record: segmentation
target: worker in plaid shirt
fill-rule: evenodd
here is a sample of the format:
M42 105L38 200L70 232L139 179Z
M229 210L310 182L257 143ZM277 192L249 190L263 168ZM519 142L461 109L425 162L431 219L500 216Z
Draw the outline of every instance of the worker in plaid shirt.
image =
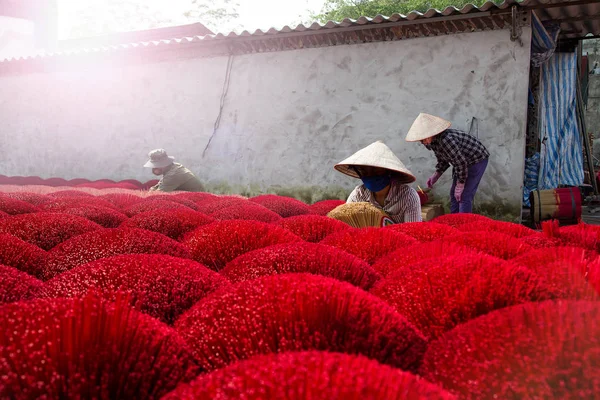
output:
M406 138L408 142L419 141L428 149L433 151L438 161L435 172L427 181L428 187L432 187L451 164L453 168L453 182L450 195L450 208L452 213L471 213L475 194L488 163L489 153L483 144L473 136L460 130L450 129L451 123L438 117L422 113L414 122Z

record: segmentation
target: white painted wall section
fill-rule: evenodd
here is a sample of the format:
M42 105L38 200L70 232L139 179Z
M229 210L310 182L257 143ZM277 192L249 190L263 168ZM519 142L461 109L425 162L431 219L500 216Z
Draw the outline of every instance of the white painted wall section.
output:
M142 168L147 151L161 146L209 183L225 181L232 185L270 187L340 186L349 190L358 182L334 171L333 164L378 139L386 142L415 174L422 186L435 167L434 155L419 144L406 143L403 138L419 111L435 114L452 120L456 128L467 130L475 116L474 132L491 152L490 164L482 182L478 200L520 208L523 171L529 63L530 28L523 28L523 47L510 40L509 31L492 31L396 41L233 56L228 89L224 96L227 57L192 59L114 68L88 68L72 72L0 76L0 174L72 178L151 179L151 174ZM445 195L451 177L450 170L440 181L440 195ZM213 133L218 114L221 113L219 128ZM211 143L202 155L212 135Z

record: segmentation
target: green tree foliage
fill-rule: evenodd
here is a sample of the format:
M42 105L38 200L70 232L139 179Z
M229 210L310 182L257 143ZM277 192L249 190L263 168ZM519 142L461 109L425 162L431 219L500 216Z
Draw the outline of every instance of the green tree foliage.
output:
M144 0L88 0L84 1L72 2L68 5L68 20L71 24L66 35L69 38L89 37L121 32L150 29L196 22L201 22L210 29L214 29L221 24L234 20L237 16L238 0L190 0L178 3L182 8L155 7L155 2ZM165 10L171 11L166 14Z
M240 5L234 0L192 0L190 10L184 13L185 17L199 21L205 22L204 25L212 27L211 25L218 24L222 22L226 22L238 17L237 9Z
M326 0L323 8L319 14L313 16L313 18L323 23L331 20L336 21L340 21L346 18L356 19L362 16L373 17L380 14L387 16L397 13L406 15L412 11L424 12L432 8L442 10L450 6L454 6L460 8L467 4L473 4L477 6L483 5L487 0L385 0ZM499 3L502 0L494 0Z

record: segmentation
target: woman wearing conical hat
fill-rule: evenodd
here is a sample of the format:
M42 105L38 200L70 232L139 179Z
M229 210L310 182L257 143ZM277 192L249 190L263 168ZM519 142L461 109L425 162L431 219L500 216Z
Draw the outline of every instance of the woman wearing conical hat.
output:
M432 187L451 164L453 168L453 182L450 194L450 208L452 213L471 213L475 194L488 163L489 153L485 146L473 136L460 130L450 129L451 123L441 118L427 114L421 113L414 122L406 137L406 141L411 142L419 141L429 150L433 151L437 159L436 171L427 181L428 187Z
M347 203L358 202L368 202L385 212L395 223L410 222L422 222L420 200L416 191L406 184L416 181L415 177L383 142L378 141L360 150L334 166L336 170L352 177L362 179L362 184L357 186L349 196Z

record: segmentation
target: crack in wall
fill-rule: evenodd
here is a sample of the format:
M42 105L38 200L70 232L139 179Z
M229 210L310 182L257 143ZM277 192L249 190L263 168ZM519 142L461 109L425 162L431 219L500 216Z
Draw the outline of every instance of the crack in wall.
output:
M219 128L222 116L226 98L229 88L231 73L233 62L233 54L230 53L228 58L223 87L220 100L220 105L218 114L216 119L214 125L213 131L203 151L202 155L203 159L208 149L210 144L215 136Z

